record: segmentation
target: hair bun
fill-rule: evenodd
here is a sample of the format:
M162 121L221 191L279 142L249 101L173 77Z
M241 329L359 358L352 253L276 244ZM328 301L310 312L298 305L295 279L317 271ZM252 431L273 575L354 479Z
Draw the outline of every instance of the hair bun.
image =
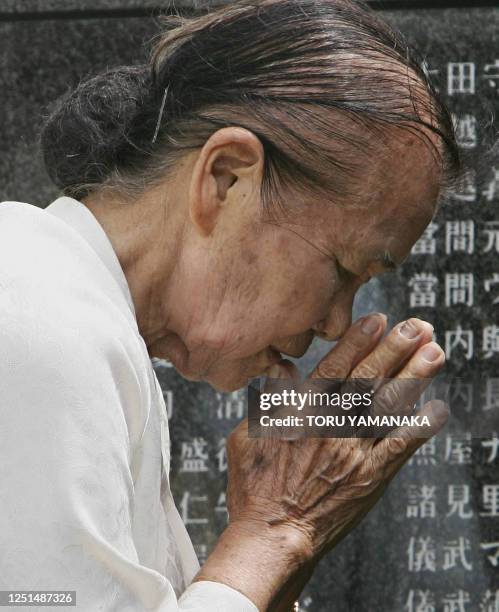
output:
M55 184L62 189L87 183L101 182L115 166L128 142L128 135L141 108L143 100L151 91L151 75L149 65L140 66L124 66L109 70L80 83L77 88L58 99L46 120L41 133L41 146L47 172Z

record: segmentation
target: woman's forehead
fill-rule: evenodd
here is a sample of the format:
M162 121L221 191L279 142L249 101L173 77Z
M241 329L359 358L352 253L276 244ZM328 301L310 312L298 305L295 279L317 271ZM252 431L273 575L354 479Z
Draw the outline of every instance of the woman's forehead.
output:
M300 233L321 251L329 256L348 263L353 270L362 268L372 262L376 262L384 269L390 269L401 263L433 217L438 193L422 183L418 188L397 196L393 191L389 197L383 197L381 191L363 208L349 208L323 202L317 214L311 214L303 225L297 226Z

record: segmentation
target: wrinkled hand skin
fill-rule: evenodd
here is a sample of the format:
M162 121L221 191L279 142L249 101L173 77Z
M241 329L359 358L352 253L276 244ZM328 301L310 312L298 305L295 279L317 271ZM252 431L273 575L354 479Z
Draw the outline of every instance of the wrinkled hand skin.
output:
M334 546L375 503L388 483L390 465L395 462L399 454L397 449L382 462L363 450L354 439L305 439L285 441L267 439L236 444L239 454L246 458L231 468L228 495L228 508L231 521L263 521L269 525L286 525L295 529L303 536L304 555L308 559L317 558L328 546ZM237 483L245 482L243 488Z
M230 522L251 525L257 530L260 525L289 529L299 543L303 574L308 579L310 571L321 557L333 548L364 516L382 495L390 481L407 460L426 440L406 430L397 430L394 436L382 439L360 438L356 439L302 438L294 440L274 439L250 439L247 435L248 425L246 419L232 433L227 443L229 469L228 506ZM401 333L404 324L399 324L385 336L386 320L382 315L371 315L369 320L379 318L379 327L373 332L361 331L366 318L353 326L310 375L315 378L433 378L445 363L444 352L432 340L432 326L417 319L410 319ZM445 423L448 413L444 404L424 408L438 415L437 424L427 438L434 434ZM282 377L294 377L296 372L288 361L282 364ZM373 328L373 324L363 327Z

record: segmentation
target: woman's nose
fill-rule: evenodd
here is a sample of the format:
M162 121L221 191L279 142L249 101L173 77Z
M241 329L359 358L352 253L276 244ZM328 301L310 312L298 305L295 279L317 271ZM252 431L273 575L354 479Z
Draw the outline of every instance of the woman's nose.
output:
M352 324L352 313L353 301L355 296L355 292L345 292L340 299L334 300L326 317L320 321L312 328L316 335L328 341L336 340L342 336Z
M317 324L313 329L316 335L327 341L331 341L339 339L347 330L351 325L352 320L351 311L349 315L336 311L325 319L324 319Z

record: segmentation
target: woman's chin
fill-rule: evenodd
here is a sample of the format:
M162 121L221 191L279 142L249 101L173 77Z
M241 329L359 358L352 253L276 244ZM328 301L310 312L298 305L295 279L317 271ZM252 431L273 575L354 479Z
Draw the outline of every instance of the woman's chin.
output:
M228 379L224 380L216 379L213 380L209 379L207 381L216 391L225 393L229 393L237 391L242 388L246 387L250 379L246 377L243 378L239 377L238 379Z
M235 372L231 374L228 372L224 374L216 376L208 376L205 380L217 391L227 393L237 391L247 386L251 380L264 374L263 370L262 372L254 374L243 374L240 372Z

